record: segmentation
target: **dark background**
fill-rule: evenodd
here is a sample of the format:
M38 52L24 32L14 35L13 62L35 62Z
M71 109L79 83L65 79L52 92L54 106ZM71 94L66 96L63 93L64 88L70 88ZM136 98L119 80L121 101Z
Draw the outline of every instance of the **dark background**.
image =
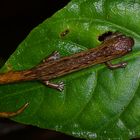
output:
M66 5L70 0L1 0L0 3L0 55L1 57L8 58L10 54L14 51L20 42L28 35L31 30L47 18Z
M66 5L70 0L18 0L1 0L0 3L0 60L1 58L5 61L16 48L24 38L28 35L31 30L47 18ZM46 130L31 126L22 125L14 122L7 119L0 119L0 139L7 140L11 139L18 140L29 140L59 140L57 139L66 140L77 140L79 139L59 133L54 131Z

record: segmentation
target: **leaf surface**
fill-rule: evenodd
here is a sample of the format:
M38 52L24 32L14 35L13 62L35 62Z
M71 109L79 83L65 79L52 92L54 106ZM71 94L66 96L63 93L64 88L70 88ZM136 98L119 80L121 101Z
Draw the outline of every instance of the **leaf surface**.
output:
M106 0L72 0L68 5L31 31L25 40L21 43L17 49L11 56L1 70L1 72L7 72L10 66L13 70L22 70L31 68L39 63L43 59L49 55L54 51L59 51L62 57L94 47L100 44L98 37L107 31L118 31L134 38L135 42L134 48L132 52L126 56L114 61L116 63L120 61L128 61L128 66L124 69L110 70L102 64L91 67L53 80L54 82L63 81L66 85L64 91L60 93L61 92L49 88L38 82L27 82L14 84L2 85L0 87L0 110L3 111L15 110L28 101L30 106L20 115L14 118L13 119L21 123L34 125L43 128L51 129L69 134L78 137L88 139L128 139L140 136L140 97L139 93L140 89L139 82L140 84L140 54L139 50L140 38L140 3L138 0L134 1L130 0L114 0L110 1Z

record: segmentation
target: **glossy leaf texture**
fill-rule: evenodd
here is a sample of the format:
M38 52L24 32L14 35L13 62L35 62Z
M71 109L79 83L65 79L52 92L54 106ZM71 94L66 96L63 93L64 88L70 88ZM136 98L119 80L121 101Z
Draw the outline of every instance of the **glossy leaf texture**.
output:
M97 65L53 80L55 82L64 80L65 86L64 92L60 92L49 88L37 81L3 85L0 86L0 111L13 111L17 109L25 103L29 101L29 107L20 115L12 119L21 123L34 125L40 127L54 130L78 137L88 139L128 139L140 136L140 85L139 87L140 79L140 0L122 0L72 0L69 4L31 31L31 32L24 41L20 44L15 52L11 56L1 70L1 72L6 72L10 69L15 70L22 70L31 68L39 63L43 59L49 55L54 51L59 51L62 57L90 48L95 47L100 44L98 37L102 34L108 31L119 31L126 35L133 37L135 41L135 44L132 52L126 56L116 60L113 62L128 61L128 66L123 69L110 70L102 64Z

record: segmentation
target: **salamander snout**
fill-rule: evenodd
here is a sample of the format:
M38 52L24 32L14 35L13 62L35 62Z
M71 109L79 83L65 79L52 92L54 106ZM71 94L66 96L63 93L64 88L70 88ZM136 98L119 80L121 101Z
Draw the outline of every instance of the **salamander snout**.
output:
M128 36L123 35L121 36L120 37L119 41L120 39L120 44L122 45L120 45L122 49L123 50L127 52L133 51L132 50L133 45L134 47L134 39L132 37L128 37Z
M134 46L134 39L131 37L127 37L127 48L128 52L132 51L132 47Z
M117 55L119 52L119 54L124 55L132 51L132 47L134 46L134 39L131 37L123 35L121 35L119 36L114 38L114 39L116 43L114 43L115 45L114 44L115 50L117 51Z

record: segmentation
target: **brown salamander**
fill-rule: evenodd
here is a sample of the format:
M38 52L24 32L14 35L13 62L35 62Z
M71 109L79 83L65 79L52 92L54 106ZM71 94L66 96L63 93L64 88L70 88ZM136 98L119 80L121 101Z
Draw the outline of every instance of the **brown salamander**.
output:
M46 59L36 66L28 70L9 72L2 74L0 74L0 84L5 84L18 82L27 81L32 81L34 80L39 81L52 88L58 89L58 90L62 91L64 87L64 86L63 82L57 83L59 84L51 83L50 80L79 70L89 67L93 65L105 63L110 69L121 68L125 67L128 64L125 62L121 62L117 64L111 64L111 60L118 58L127 54L131 51L134 44L134 42L133 38L125 36L120 33L115 32L110 35L106 36L103 41L98 47L94 48L74 54L73 55L60 58L60 54L57 52L55 52ZM20 108L17 112L0 112L0 117L9 117L14 116L20 113L26 108L28 104L25 104L24 106Z

